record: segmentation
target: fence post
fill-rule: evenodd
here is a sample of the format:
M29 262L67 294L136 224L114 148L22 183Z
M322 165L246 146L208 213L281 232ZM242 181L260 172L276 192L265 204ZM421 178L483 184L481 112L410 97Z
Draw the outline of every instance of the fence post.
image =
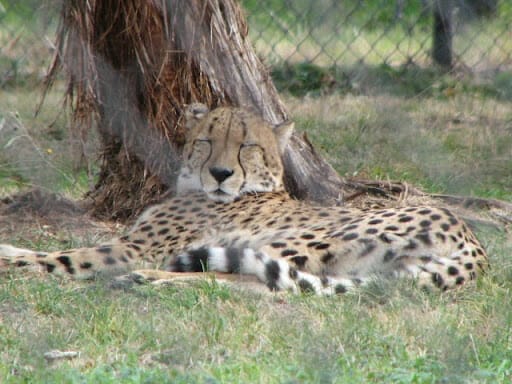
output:
M444 67L449 68L452 66L452 36L453 32L452 25L452 15L453 5L452 0L435 0L433 6L433 42L432 55L434 62Z
M486 17L493 17L497 16L498 8L498 0L467 0L467 4L470 9L474 14L474 16L479 18Z

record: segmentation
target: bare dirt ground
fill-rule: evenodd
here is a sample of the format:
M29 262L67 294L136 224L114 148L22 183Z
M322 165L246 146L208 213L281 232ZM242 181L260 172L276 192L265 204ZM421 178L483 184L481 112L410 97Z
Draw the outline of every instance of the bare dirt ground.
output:
M118 223L102 222L94 219L88 214L85 204L79 201L73 201L55 193L46 192L40 189L33 189L15 194L0 199L0 237L4 239L20 238L29 243L54 240L65 243L71 238L79 238L98 239L111 237L123 230L124 226Z

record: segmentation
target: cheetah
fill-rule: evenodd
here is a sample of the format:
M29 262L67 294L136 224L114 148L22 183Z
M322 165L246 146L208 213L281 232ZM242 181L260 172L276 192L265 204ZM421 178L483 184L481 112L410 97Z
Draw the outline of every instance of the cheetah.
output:
M486 269L488 264L484 249L466 224L447 209L430 206L414 206L373 210L359 210L340 206L324 207L291 198L284 189L282 155L293 130L293 122L272 126L257 115L243 108L222 107L209 111L202 103L189 106L185 114L187 134L175 197L147 209L125 235L95 247L43 253L0 244L0 270L27 270L86 279L100 274L121 275L128 273L151 280L175 277L179 273L188 273L208 271L255 277L273 291L310 292L320 295L342 294L372 279L406 277L413 279L422 287L441 291L460 286L474 279Z

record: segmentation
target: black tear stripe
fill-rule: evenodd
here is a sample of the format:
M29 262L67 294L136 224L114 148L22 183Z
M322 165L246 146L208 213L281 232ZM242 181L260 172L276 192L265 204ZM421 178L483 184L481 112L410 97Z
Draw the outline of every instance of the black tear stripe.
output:
M265 274L267 281L267 286L272 290L276 290L278 289L277 282L279 278L280 274L280 267L277 261L273 260L272 260L267 263L266 262Z

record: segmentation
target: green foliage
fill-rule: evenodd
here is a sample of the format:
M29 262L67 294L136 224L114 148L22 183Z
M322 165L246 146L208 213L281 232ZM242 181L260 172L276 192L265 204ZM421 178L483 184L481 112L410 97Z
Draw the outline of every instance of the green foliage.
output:
M317 1L313 2L306 0L288 2L281 0L267 0L263 1L245 0L241 3L251 19L252 14L259 15L257 20L251 20L261 26L269 26L268 22L259 11L263 8L281 23L299 28L301 24L318 26L319 17L323 24L338 25L343 21L350 20L350 25L366 30L387 29L394 26L398 27L412 25L419 27L427 26L431 24L429 13L422 14L423 9L422 2L418 0L408 1L401 14L400 19L397 18L396 2L379 0L362 1L358 0L348 0L338 3L330 1Z
M424 68L413 64L409 64L396 67L384 64L374 66L360 64L356 66L343 68L337 67L326 68L307 62L297 64L283 63L272 66L272 77L277 88L282 92L287 92L294 96L301 97L305 95L318 96L333 93L377 94L388 93L396 96L407 97L434 97L438 99L447 100L460 93L470 94L475 96L501 100L512 100L512 73L504 71L485 81L477 77L468 76L462 77L458 74L448 73L439 68L431 67Z
M289 64L277 65L272 68L272 78L277 88L284 90L295 96L304 96L305 94L316 95L329 91L337 81L330 70L318 66L310 63L305 62L294 65ZM341 88L336 84L338 90Z
M493 80L492 86L489 87L489 94L497 96L501 99L508 100L512 100L512 71L504 71L506 72L501 72L497 74Z
M9 30L13 31L17 29L20 30L27 28L40 28L40 23L46 21L41 18L41 15L36 16L37 12L43 8L45 8L45 13L51 12L55 17L58 13L58 3L54 1L41 2L40 0L2 0L0 3L0 25ZM29 23L26 21L32 21Z

